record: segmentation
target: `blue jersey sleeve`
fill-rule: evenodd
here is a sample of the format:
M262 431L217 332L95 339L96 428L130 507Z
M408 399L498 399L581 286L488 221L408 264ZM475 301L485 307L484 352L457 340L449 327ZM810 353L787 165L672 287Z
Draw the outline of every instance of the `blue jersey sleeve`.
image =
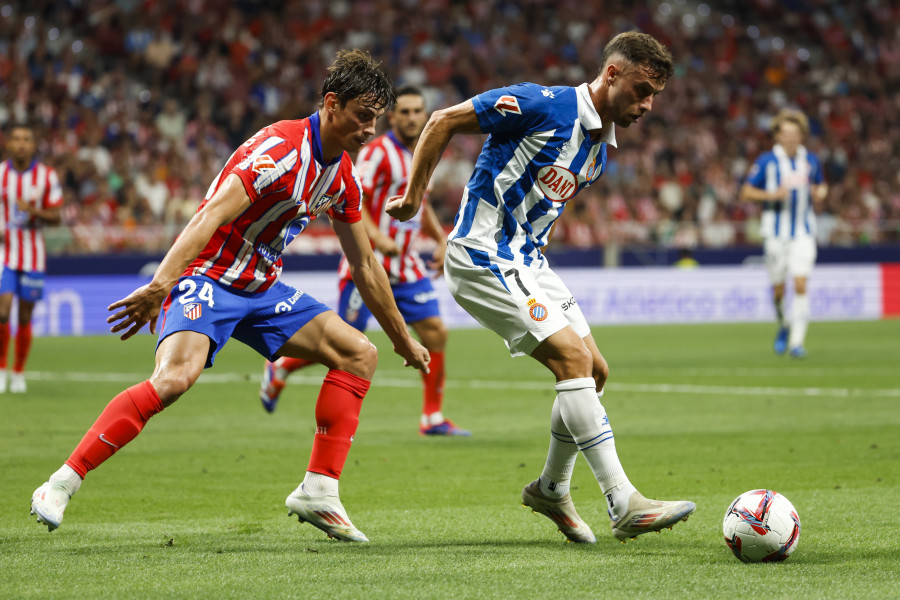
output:
M483 132L494 134L525 134L546 128L552 118L552 94L544 94L549 88L531 83L522 83L488 91L472 98L479 124Z
M819 185L824 183L824 175L821 163L815 154L809 153L808 156L808 161L810 169L810 183L814 185Z
M746 181L752 186L759 189L766 189L766 167L769 161L768 153L759 156L749 170Z

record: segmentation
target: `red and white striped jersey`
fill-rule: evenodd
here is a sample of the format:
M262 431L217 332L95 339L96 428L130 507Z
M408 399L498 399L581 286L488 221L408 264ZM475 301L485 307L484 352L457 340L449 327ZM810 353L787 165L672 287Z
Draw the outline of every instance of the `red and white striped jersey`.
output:
M18 201L22 200L39 209L47 209L62 206L62 193L57 174L54 169L36 160L24 171L18 172L10 159L0 164L0 194L2 194L2 213L4 233L4 265L10 269L31 272L44 272L46 268L46 260L42 221L17 208Z
M400 250L397 256L386 256L376 250L375 254L387 273L392 284L415 282L428 276L425 266L418 252L412 245L422 226L422 211L409 221L402 222L391 217L385 212L385 203L393 196L401 195L405 192L411 168L412 154L396 137L391 130L363 147L356 162L361 179L365 206L378 228L395 242ZM349 265L343 256L339 268L340 279L350 279Z
M277 122L262 129L236 150L212 184L198 210L202 210L228 175L232 173L240 177L251 200L251 206L234 221L219 228L199 256L189 266L184 275L205 275L230 288L248 292L263 292L277 280L282 268L282 251L314 219L326 212L334 219L349 223L360 221L361 186L352 162L346 153L326 165L322 158L318 112L306 119Z

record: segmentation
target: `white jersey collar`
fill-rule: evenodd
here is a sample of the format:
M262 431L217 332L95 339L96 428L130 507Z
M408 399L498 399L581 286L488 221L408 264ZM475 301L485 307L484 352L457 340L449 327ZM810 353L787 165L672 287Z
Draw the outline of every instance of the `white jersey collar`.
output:
M580 122L588 131L602 129L603 124L594 106L589 93L588 83L584 83L576 87L578 116ZM613 124L609 131L598 142L606 143L617 148L615 133L615 124Z

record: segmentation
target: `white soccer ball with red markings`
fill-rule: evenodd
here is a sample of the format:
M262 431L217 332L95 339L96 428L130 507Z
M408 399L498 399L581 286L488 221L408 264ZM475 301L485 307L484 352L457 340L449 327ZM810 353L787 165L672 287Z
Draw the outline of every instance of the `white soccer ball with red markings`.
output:
M726 512L723 523L723 531L725 542L737 558L744 562L776 562L785 560L793 553L799 542L801 525L797 511L787 498L771 490L759 489L745 492L733 501Z

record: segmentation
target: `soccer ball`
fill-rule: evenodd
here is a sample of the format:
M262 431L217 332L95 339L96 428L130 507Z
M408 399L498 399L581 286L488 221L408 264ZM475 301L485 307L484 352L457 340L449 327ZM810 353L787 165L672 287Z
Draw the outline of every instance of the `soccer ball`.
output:
M744 562L776 562L786 560L798 546L801 526L797 511L787 498L771 490L758 489L745 492L736 498L726 511L723 523L723 531L725 542L737 558Z

